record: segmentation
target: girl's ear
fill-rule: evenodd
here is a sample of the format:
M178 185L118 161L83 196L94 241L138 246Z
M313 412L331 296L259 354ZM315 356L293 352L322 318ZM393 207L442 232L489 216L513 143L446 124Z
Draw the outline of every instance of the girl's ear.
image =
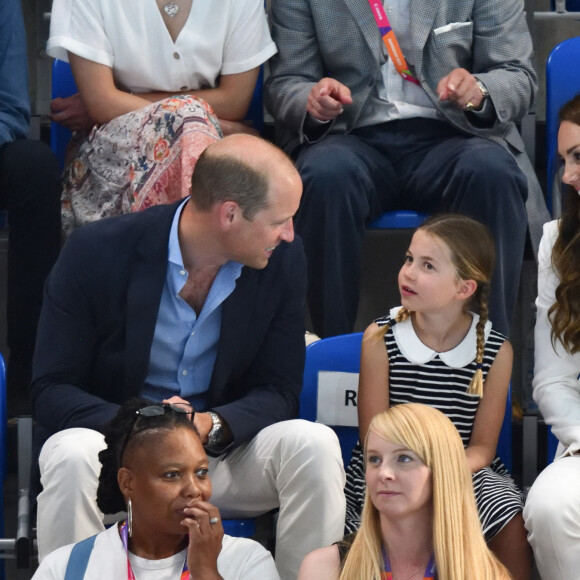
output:
M477 281L470 279L466 280L460 280L458 284L458 288L457 295L458 299L465 300L469 299L477 290Z

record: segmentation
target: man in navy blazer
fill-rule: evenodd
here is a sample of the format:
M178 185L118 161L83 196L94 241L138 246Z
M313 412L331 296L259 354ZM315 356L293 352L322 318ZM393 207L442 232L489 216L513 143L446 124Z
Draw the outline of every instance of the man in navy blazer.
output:
M304 362L305 257L300 239L294 240L292 218L298 207L302 188L300 177L284 153L261 139L239 134L211 145L198 160L192 182L192 196L189 200L91 224L73 232L47 282L35 356L32 399L40 437L50 436L39 456L43 489L38 498L38 535L40 559L58 546L79 540L103 529L102 518L94 500L100 465L96 456L104 444L101 430L127 398L138 395L165 402L189 401L196 407L195 422L211 459L213 500L225 516L254 516L279 507L276 559L281 578L295 578L302 558L309 551L340 538L344 522L344 478L339 446L334 434L323 426L291 419L297 415Z

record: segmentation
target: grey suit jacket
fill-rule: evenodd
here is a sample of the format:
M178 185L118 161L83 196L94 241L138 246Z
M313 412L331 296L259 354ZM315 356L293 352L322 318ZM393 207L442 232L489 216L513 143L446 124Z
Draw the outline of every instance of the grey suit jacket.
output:
M537 78L531 64L532 45L521 0L410 0L410 28L414 49L404 55L436 107L451 124L468 133L493 140L508 149L527 178L529 190L526 206L532 243L536 251L542 234L542 226L549 218L542 192L515 123L526 114L533 101ZM271 14L272 34L280 52L270 60L271 73L266 84L266 104L276 120L278 142L289 152L299 144L323 138L327 133L346 133L357 127L357 122L370 96L376 93L381 77L380 67L386 60L384 45L367 0L273 0ZM465 68L478 77L489 90L493 112L492 121L483 122L473 113L467 114L449 102L440 102L436 92L439 81L456 68ZM311 136L305 132L306 104L311 88L325 75L335 78L351 90L353 103L320 133Z

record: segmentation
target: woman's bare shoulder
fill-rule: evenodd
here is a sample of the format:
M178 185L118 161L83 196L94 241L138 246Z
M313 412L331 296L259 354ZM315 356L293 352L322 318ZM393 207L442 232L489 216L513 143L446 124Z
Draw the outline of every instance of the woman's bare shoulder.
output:
M338 580L340 573L340 559L338 549L335 544L330 546L318 549L308 554L304 559L300 568L298 576L298 580Z

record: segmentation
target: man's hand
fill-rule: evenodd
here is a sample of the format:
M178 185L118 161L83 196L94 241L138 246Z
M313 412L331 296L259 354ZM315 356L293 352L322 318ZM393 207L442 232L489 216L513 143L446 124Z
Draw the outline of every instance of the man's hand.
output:
M348 105L352 103L351 92L349 88L332 78L323 78L313 87L310 93L307 104L307 111L312 117L321 121L330 121L343 112L343 105Z
M208 413L200 412L196 412L194 418L194 423L198 430L202 444L206 446L208 439L208 435L213 426L213 422L211 417ZM161 402L164 404L183 404L192 405L188 401L178 396L174 396Z
M63 98L58 97L50 102L50 117L52 121L60 124L72 131L76 131L86 129L91 129L94 124L90 118L80 95L77 93L69 97Z
M484 96L476 81L475 77L465 69L459 68L454 70L440 81L437 88L437 92L441 101L451 101L459 108L464 109L469 102L472 106L471 109L479 110L481 106Z

